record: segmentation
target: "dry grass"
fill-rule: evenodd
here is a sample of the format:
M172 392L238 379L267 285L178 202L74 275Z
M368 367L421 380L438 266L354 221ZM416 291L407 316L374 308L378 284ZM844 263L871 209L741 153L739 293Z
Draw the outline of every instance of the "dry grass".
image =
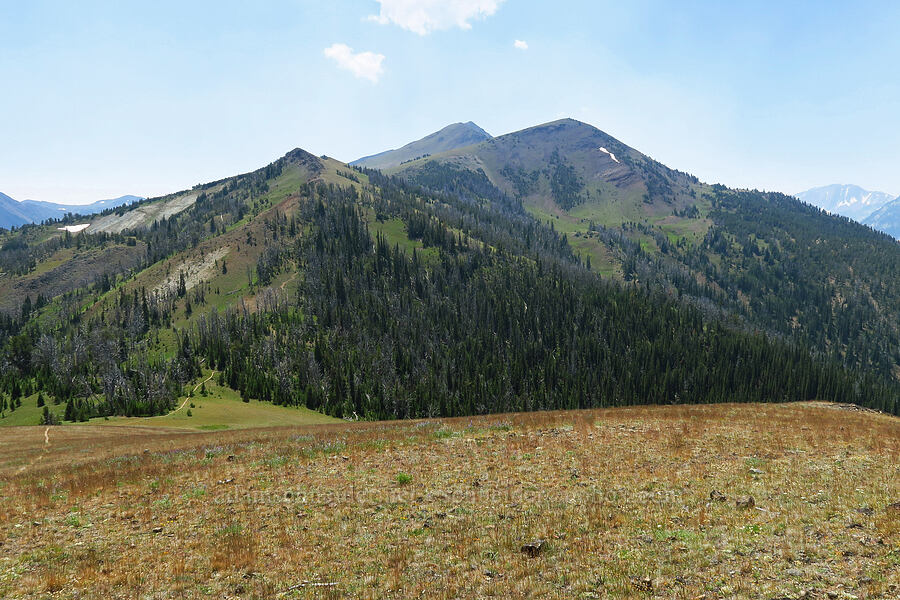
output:
M115 598L497 597L614 598L900 598L900 512L887 508L900 498L900 419L821 405L722 405L522 414L422 422L371 423L194 434L102 428L58 428L51 431L51 448L43 448L43 429L6 430L0 448L0 597ZM536 558L521 553L522 543L546 539ZM753 496L754 508L736 508L736 498ZM710 498L713 490L727 497L724 502Z

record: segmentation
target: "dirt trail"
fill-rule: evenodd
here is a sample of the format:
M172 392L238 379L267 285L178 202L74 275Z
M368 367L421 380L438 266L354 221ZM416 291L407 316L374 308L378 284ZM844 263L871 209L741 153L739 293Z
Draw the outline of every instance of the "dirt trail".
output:
M41 453L37 457L27 464L22 466L18 469L17 473L21 473L30 467L34 465L43 459L44 455L49 451L50 442L49 435L50 428L49 426L45 428L44 435L44 445Z
M287 284L297 278L298 272L296 271L292 274L293 275L279 285L279 289L283 292Z
M193 390L193 393L196 393L197 389L199 389L202 385L211 380L215 373L215 371L212 371L208 378L199 384L197 384ZM170 413L171 414L177 413L179 411L185 406L192 396L188 396L179 407Z

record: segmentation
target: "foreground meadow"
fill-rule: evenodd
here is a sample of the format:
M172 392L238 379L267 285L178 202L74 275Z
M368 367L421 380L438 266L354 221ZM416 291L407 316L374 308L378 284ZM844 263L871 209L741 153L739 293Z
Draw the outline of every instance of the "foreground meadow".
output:
M656 407L522 414L411 422L363 423L191 433L156 427L38 427L5 429L0 440L0 598L486 598L900 598L900 419L826 404Z

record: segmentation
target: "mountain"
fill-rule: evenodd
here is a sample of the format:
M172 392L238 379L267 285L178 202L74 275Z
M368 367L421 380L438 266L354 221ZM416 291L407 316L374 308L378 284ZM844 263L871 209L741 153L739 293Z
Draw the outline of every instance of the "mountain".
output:
M782 194L740 190L702 183L691 175L667 167L593 127L568 118L500 136L473 146L436 154L387 171L436 192L473 198L495 194L520 203L530 215L567 236L567 244L595 271L608 278L674 294L711 313L727 314L744 327L796 339L846 365L900 377L900 250L893 239Z
M883 192L872 192L855 185L833 184L812 189L796 194L797 198L807 203L820 208L830 213L847 217L862 223L870 215L895 198L891 195Z
M89 204L77 205L58 204L49 202L29 200L18 202L4 194L0 193L0 227L5 228L32 223L38 223L48 219L59 219L70 213L72 214L85 215L95 214L107 209L114 208L142 200L143 198L131 195L127 195L112 199L97 201Z
M880 231L887 233L895 238L900 239L900 197L880 207L861 222Z
M596 128L572 119L563 119L490 139L474 146L456 149L407 163L387 171L417 180L426 180L435 164L481 172L501 191L551 214L558 209L574 211L582 217L600 207L613 220L627 220L642 214L656 214L662 205L668 210L692 202L691 192L697 180L692 176L669 169Z
M24 224L34 222L26 207L12 198L0 192L0 227L7 228L14 226L20 226Z
M689 174L668 168L589 125L566 119L420 159L394 168L396 175L349 165L297 149L260 169L85 219L86 233L72 237L52 224L0 233L0 400L41 394L64 405L66 421L169 413L210 378L244 400L303 407L336 417L372 419L426 417L639 404L819 400L850 402L894 413L900 411L900 302L900 246L889 237L786 196L703 184Z
M398 166L402 163L429 155L475 144L490 139L490 135L474 123L470 122L452 124L419 140L409 143L398 149L390 150L355 160L350 165L370 168L383 169Z

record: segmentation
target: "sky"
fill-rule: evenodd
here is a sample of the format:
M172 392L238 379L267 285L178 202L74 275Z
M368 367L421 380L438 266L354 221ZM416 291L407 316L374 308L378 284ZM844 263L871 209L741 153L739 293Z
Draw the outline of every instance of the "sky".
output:
M473 121L495 136L567 116L584 121L664 163L713 183L793 193L829 183L850 183L900 195L900 3L894 2L659 0L608 1L446 0L96 1L0 0L0 191L14 198L79 203L128 194L156 196L259 168L297 147L347 161L405 144L453 122Z

